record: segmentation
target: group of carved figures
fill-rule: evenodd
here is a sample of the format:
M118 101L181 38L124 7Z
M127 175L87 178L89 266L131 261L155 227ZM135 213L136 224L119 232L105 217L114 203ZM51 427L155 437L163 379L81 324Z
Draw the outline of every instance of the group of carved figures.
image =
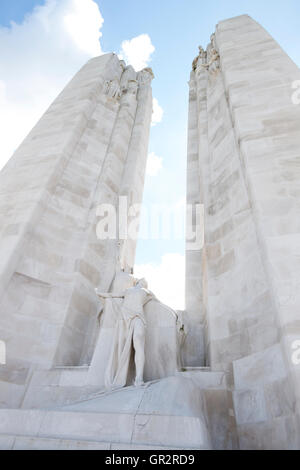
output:
M215 37L214 33L211 37L211 42L205 51L202 46L199 46L199 52L198 56L194 60L192 66L194 71L204 69L208 70L212 74L216 72L220 67L220 57L217 49Z
M130 67L123 66L123 77L121 81L117 78L111 80L107 80L104 85L104 93L109 97L118 100L121 98L122 94L127 93L136 96L138 89L139 85L146 84L153 79L153 73L151 68L146 68L137 73L137 80L130 77ZM129 73L127 78L126 76L127 70Z
M128 93L133 95L137 95L138 85L138 81L136 80L128 80L126 88L125 86L121 87L119 82L117 79L113 79L105 82L105 86L104 93L109 96L107 97L113 98L117 100L120 99L121 95L124 93Z

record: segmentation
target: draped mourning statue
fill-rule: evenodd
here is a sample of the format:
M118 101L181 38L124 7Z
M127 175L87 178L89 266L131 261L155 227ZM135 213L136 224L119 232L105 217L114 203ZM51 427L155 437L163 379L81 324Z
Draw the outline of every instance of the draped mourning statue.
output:
M116 318L116 322L110 354L105 373L105 384L106 388L116 388L125 386L127 379L131 354L133 347L134 353L134 360L136 372L135 382L135 386L139 386L143 384L143 376L145 360L145 338L146 322L144 312L144 307L151 299L156 299L153 293L149 290L145 279L136 279L130 274L124 273L118 286L115 285L114 291L110 293L102 293L95 289L96 293L100 299L104 300L106 312L110 313ZM116 290L122 287L122 292Z

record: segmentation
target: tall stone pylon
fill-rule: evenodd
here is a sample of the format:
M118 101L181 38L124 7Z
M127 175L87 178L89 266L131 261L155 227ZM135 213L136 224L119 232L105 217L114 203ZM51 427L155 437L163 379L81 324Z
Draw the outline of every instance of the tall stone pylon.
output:
M236 422L240 448L271 449L300 448L300 291L299 287L300 261L300 165L300 105L295 98L300 76L300 70L269 34L255 21L246 15L219 22L207 50L200 47L191 71L189 105L188 186L187 203L204 205L204 246L187 243L186 297L187 313L197 328L191 328L191 360L197 355L201 356L201 339L198 344L194 332L202 330L206 347L205 364L213 370L226 370L229 389L233 393L232 418Z
M134 267L135 241L121 243L121 255L118 240L100 240L96 232L99 220L97 208L101 204L110 204L117 210L119 196L127 196L131 203L140 202L142 197L152 110L151 69L145 69L137 73L112 53L90 60L74 77L46 112L0 173L0 203L1 221L0 250L0 339L6 344L6 365L0 368L0 396L10 396L13 406L19 406L29 371L35 368L88 363L91 357L97 328L97 299L94 292L95 287L108 291L120 257L126 269Z

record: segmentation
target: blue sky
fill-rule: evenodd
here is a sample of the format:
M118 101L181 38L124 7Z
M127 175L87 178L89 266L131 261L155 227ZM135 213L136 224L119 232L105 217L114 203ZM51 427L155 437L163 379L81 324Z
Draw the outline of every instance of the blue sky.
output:
M214 0L210 2L197 0L95 0L104 20L101 29L101 52L120 52L122 42L144 34L148 34L155 49L148 64L153 68L156 77L153 83L153 94L164 111L162 121L151 128L149 151L162 158L162 167L155 176L148 175L146 179L144 198L145 205L149 206L154 203L175 204L185 199L185 178L188 100L188 82L192 60L196 56L198 45L206 46L217 22L221 20L246 13L262 24L280 44L296 63L300 66L300 0ZM46 40L55 43L54 30L52 39L51 33L44 37L46 53L51 54L51 70L46 78L41 78L41 99L29 93L30 77L21 85L15 81L14 100L6 100L6 107L13 106L11 114L16 112L26 120L26 111L31 112L33 124L41 113L67 81L93 52L76 54L74 42L64 50L59 48L50 50ZM31 15L34 7L45 4L45 0L0 0L0 104L1 102L1 81L6 84L9 95L9 83L14 81L16 75L22 76L22 70L18 70L17 65L12 63L13 59L1 60L1 38L5 38L4 56L19 57L22 63L22 45L16 28L11 30L11 21L23 26L25 15ZM152 277L164 282L168 272L172 270L173 281L183 296L183 267L184 239L178 240L139 240L137 254L137 263L142 271ZM40 45L35 43L32 22L32 27L23 28L22 44L28 38L26 49L28 68L35 68L43 54L43 37ZM66 9L76 2L91 4L93 0L58 0ZM43 84L46 80L49 97L44 99ZM22 120L20 120L20 131L16 138L16 146L22 135ZM64 11L57 8L57 13L53 18L58 20ZM9 120L4 120L9 135ZM162 259L169 254L162 269ZM33 76L36 84L40 74ZM18 99L23 107L18 111ZM29 131L24 123L24 133ZM54 5L56 0L48 0ZM70 59L68 55L68 47L70 47Z

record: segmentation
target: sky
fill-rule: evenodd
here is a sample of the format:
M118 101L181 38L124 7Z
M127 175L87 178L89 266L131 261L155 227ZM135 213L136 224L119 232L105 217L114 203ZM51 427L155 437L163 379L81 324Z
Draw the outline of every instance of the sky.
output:
M218 21L242 14L249 14L265 28L300 67L300 4L298 0L200 0L0 0L0 168L3 166L46 109L81 66L92 57L109 52L115 52L138 70L146 66L151 66L155 75L153 83L153 120L150 135L148 163L143 204L145 208L141 229L141 236L145 231L147 214L153 205L162 204L183 213L186 187L185 179L188 107L188 83L192 60L197 54L199 45L206 47ZM171 239L140 239L138 243L135 273L148 279L150 287L162 301L177 309L184 309L184 241L183 234Z

